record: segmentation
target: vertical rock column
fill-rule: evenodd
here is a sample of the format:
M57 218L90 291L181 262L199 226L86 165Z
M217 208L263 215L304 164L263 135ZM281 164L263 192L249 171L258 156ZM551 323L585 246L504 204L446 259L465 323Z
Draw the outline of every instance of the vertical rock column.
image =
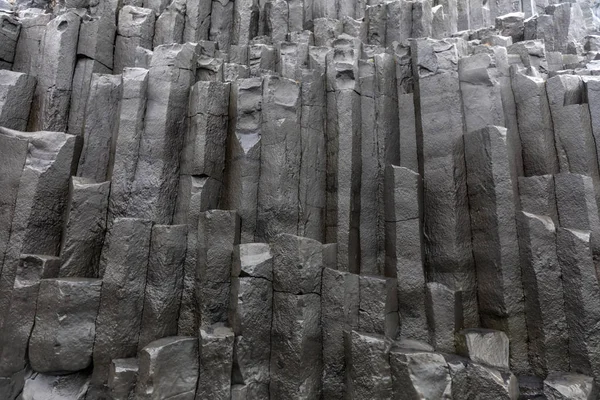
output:
M557 254L562 273L562 281L564 290L565 310L569 336L569 346L570 370L597 377L600 372L600 332L595 328L600 321L600 312L597 307L600 302L600 290L592 258L590 232L581 230L559 228L557 232Z
M149 343L160 338L177 335L177 322L180 306L183 282L183 269L187 243L186 239L187 229L186 225L154 225L152 228L143 309L138 347L140 350Z
M153 39L154 35L155 13L151 9L125 5L119 12L117 36L115 41L114 60L114 73L121 73L124 67L134 67L136 50L137 46L147 49L152 49Z
M154 51L149 69L148 86L148 96L144 121L144 131L140 140L138 161L132 188L128 212L129 216L148 218L159 224L170 224L174 215L179 175L179 158L185 135L189 91L195 76L196 54L196 44L187 43L159 46Z
M116 144L119 103L122 93L122 79L120 75L107 75L93 74L90 86L90 90L85 113L82 135L83 139L83 146L77 172L78 176L91 179L97 182L102 182L110 178L108 173L110 161L114 159L114 151Z
M243 243L254 242L256 227L258 186L260 171L260 166L262 115L261 111L262 103L262 78L251 78L237 81L232 85L230 103L230 127L227 156L227 165L225 189L223 199L225 208L238 210L241 220L241 239Z
M600 221L595 193L595 186L592 179L588 176L584 175L567 173L554 174L554 185L557 213L559 225L564 228L590 231L590 244L593 257L597 272L599 271L600 263Z
M7 196L8 204L8 213L13 215L7 246L4 250L0 286L0 307L3 316L7 312L16 272L21 254L37 254L54 255L58 254L68 197L69 177L74 171L74 157L77 139L71 135L55 132L19 132L0 128L0 137L10 136L12 145L17 144L13 139L22 139L25 143L19 141L16 148L10 145L7 150L18 150L18 153L7 157L9 163L6 172L1 175L8 188L16 188L15 184L19 182L15 197ZM23 166L20 174L18 164Z
M107 381L111 359L133 357L137 354L139 334L142 318L151 235L152 221L129 218L117 218L114 222L107 235L101 258L101 276L103 280L98 316L96 322L96 334L93 352L93 359L94 369L92 379L94 385L100 387Z
M10 377L25 368L28 360L27 353L30 337L34 326L39 288L41 280L56 277L60 263L59 258L51 256L31 255L22 255L16 274L15 283L11 297L7 316L0 331L0 377Z
M208 328L217 323L225 323L227 319L231 285L231 269L234 249L240 242L240 217L235 211L219 210L211 210L200 214L198 229L196 286L200 324L200 328Z
M120 109L118 117L118 131L114 159L109 168L110 173L112 177L109 201L109 225L116 217L126 217L131 194L131 186L134 179L138 161L140 142L144 127L144 117L146 106L148 78L148 70L139 68L124 68L122 75L123 83Z
M388 165L385 172L385 229L386 263L385 268L386 276L393 277L397 279L398 306L402 337L427 342L429 338L425 306L425 276L423 264L422 213L422 181L420 175L406 168Z
M272 245L274 261L273 268L273 320L271 332L270 397L294 399L321 397L322 358L321 325L321 296L322 245L315 240L284 234L276 237Z
M198 361L199 355L197 338L191 337L176 336L163 338L150 343L140 351L138 379L135 389L135 398L142 400L154 400L174 398L185 400L194 400L198 378Z
M51 374L59 374L75 372L86 369L92 362L92 355L95 333L95 324L98 313L102 283L100 279L76 278L61 278L57 279L45 279L40 282L35 323L29 343L29 361L32 369L37 372Z
M323 373L322 377L323 397L329 399L343 399L346 394L345 378L348 370L346 359L345 335L352 330L358 329L359 297L359 275L354 274L329 268L323 268L322 278L321 314L323 349Z
M10 15L3 13L0 17L0 69L11 70L15 56L15 51L20 33L21 25L19 21Z
M183 41L196 43L202 40L208 40L211 16L212 2L208 1L186 1L185 24L183 34Z
M68 12L54 19L47 25L41 45L42 53L37 85L28 130L43 130L66 131L71 93L73 74L75 65L80 23L80 18L75 12Z
M35 87L36 81L33 77L26 74L7 70L0 70L0 126L23 131L26 130L28 120Z
M490 126L465 135L465 148L467 171L467 181L474 256L477 270L478 286L478 296L482 325L487 328L504 331L510 339L511 369L524 374L530 369L527 354L527 331L525 319L524 303L515 212L513 184L510 174L507 140L507 129L499 127Z
M357 92L358 86L358 61L359 45L345 39L338 39L333 48L327 55L327 183L326 242L337 243L337 269L359 273L359 245L360 159L360 139L361 125L360 96Z
M303 71L301 91L302 99L301 126L301 160L299 186L299 206L298 235L308 237L323 242L325 238L326 170L326 155L325 142L327 114L326 106L325 75L319 72L313 72Z
M197 319L196 274L198 220L201 212L217 208L224 175L230 86L219 82L200 81L193 86L190 93L188 116L188 126L183 149L180 160L181 164L177 201L174 222L178 224L188 224L187 244L189 250L186 254L182 303L179 319L179 333L192 336L198 333Z
M273 296L272 280L273 276L273 258L268 244L259 243L237 245L234 254L234 259L231 274L231 295L229 304L228 321L235 335L233 354L233 365L232 384L243 384L249 398L268 398L269 393L271 342L271 332Z
M470 327L479 326L479 319L476 292L475 271L471 248L471 236L468 209L464 158L462 104L460 94L457 68L458 54L455 44L441 40L420 39L412 42L411 49L413 64L413 72L416 78L415 104L417 119L417 133L420 144L420 169L422 173L424 185L423 203L425 248L425 265L430 280L442 283L452 289L463 291L464 312L465 324Z
M522 151L524 175L531 176L558 173L558 160L556 154L552 121L544 80L540 77L527 75L523 72L513 68L511 81L517 110L517 115Z
M590 176L597 185L600 179L598 168L598 161L592 129L589 109L585 101L585 89L581 77L574 75L561 75L549 78L546 84L548 97L554 128L555 143L561 172L567 172L583 174Z
M549 217L536 215L522 211L517 217L524 292L525 296L525 308L529 338L529 357L532 370L536 375L544 376L550 371L568 371L568 336L560 266L557 259L555 235L556 231L555 225Z
M110 182L97 183L84 178L71 177L69 209L62 237L62 241L60 254L61 260L60 277L84 277L91 278L98 277L99 271L99 261L105 234Z
M257 218L257 226L256 239L260 241L268 241L281 233L296 234L298 226L299 202L299 186L301 151L301 89L299 84L292 80L271 76L267 76L263 82L262 119L261 138L260 173L258 185Z

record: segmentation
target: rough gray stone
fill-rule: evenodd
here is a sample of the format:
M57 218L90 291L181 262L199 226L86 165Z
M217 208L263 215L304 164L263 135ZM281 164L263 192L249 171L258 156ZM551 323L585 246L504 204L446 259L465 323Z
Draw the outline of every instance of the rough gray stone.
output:
M181 155L181 173L188 175L205 175L222 182L225 163L225 156L228 122L229 94L230 90L229 84L202 81L196 83L192 88L190 94L190 104L188 113L189 121L183 151Z
M70 187L69 210L63 234L60 254L62 264L60 270L60 277L84 277L91 278L98 277L99 269L99 261L106 228L106 223L110 182L96 183L89 179L84 178L72 177Z
M57 255L60 245L60 240L68 196L69 176L74 173L74 162L76 150L76 138L71 135L55 132L21 132L0 128L0 136L13 144L7 147L7 151L20 150L15 154L10 154L7 174L3 176L9 188L18 183L18 190L6 196L8 216L12 215L9 234L5 233L6 240L4 249L2 275L0 282L0 308L3 317L7 312L16 272L21 254L36 254ZM16 139L19 139L17 147L12 147L17 144Z
M41 60L42 48L42 42L46 26L54 16L51 13L35 13L25 14L20 17L21 28L15 51L13 71L22 72L37 77Z
M514 186L510 172L506 128L489 126L465 135L465 152L467 168L467 183L471 222L473 250L477 272L479 306L483 327L504 331L510 340L511 350L511 368L521 373L528 371L529 367L527 356L527 331L525 317L523 291L521 283L521 269L519 257L519 247L515 217L515 199ZM500 366L493 363L494 368Z
M415 96L419 103L417 108L417 135L422 137L421 156L424 187L423 199L425 250L425 263L430 279L462 292L463 310L466 325L477 327L479 322L476 297L475 272L471 246L471 236L467 202L466 174L464 162L464 146L462 140L464 129L461 100L457 68L458 50L457 45L448 41L436 41L429 39L420 39L412 42L411 49L415 79Z
M177 321L179 312L183 282L183 270L187 244L186 236L188 228L184 225L153 225L152 230L148 262L142 319L138 344L138 349L142 349L149 343L164 337L177 335Z
M440 352L455 353L455 343L454 339L455 333L463 328L463 316L461 292L454 291L441 284L433 282L429 282L426 286L427 290L426 304L427 316L429 328L430 342L435 349Z
M451 378L448 365L442 355L426 351L393 346L390 352L390 363L392 376L393 390L393 398L404 398L408 400L413 400L425 398L432 398L443 400L448 400L452 399L451 390Z
M231 274L234 249L240 242L240 217L235 211L217 210L210 210L200 214L198 225L197 260L196 275L196 284L198 307L200 314L199 328L209 327L216 323L225 323L227 319L228 306L230 298Z
M264 79L263 84L261 138L260 173L258 184L257 207L257 223L256 240L261 241L269 241L280 233L296 234L298 226L299 201L299 185L301 153L300 115L301 111L301 93L299 83L288 79L270 76Z
M27 352L30 336L35 322L38 294L41 279L54 278L58 275L58 269L60 265L60 259L52 256L34 255L27 255L23 254L16 272L14 288L10 299L8 312L0 332L0 376L6 377L18 373L24 369L27 363Z
M516 376L509 372L502 371L476 363L468 363L465 368L457 372L452 380L452 394L454 399L471 399L473 398L507 400L517 400L519 397L519 386Z
M129 358L125 359L118 359L112 360L110 368L107 386L108 386L110 396L115 400L130 400L133 396L135 386L137 381L137 377L139 370L139 362L137 358Z
M0 126L8 128L22 131L26 130L27 124L36 83L36 81L32 76L22 73L5 70L0 70Z
M124 68L122 75L123 83L120 110L118 118L118 132L114 154L114 160L110 168L112 179L109 206L109 222L111 223L115 218L128 216L127 210L138 160L141 136L144 130L144 115L146 107L148 76L148 70L139 68Z
M319 295L314 293L302 294L296 294L280 292L274 292L273 301L273 321L271 329L270 397L292 399L315 398L320 397L321 391L322 362L321 313L321 300Z
M526 75L523 71L514 70L512 74L512 87L516 105L523 160L523 165L525 176L552 174L558 172L558 160L554 143L554 137L552 121L544 80L539 77Z
M538 175L540 176L518 177L521 210L530 213L538 213L541 215L549 216L555 224L558 224L558 214L554 187L555 183L553 175Z
M509 339L504 332L487 329L466 329L457 333L456 342L457 353L468 358L474 362L505 370L509 368Z
M554 185L558 215L558 220L561 227L566 228L582 230L589 230L591 235L591 248L595 264L600 260L600 219L597 206L593 179L588 176L568 173L561 173L554 175Z
M360 139L361 125L360 96L356 90L358 86L358 62L359 50L355 48L353 43L345 39L338 39L334 45L334 49L327 54L327 139L326 143L327 161L327 177L326 188L327 192L326 203L326 242L337 243L338 254L337 259L338 269L358 273L360 269L359 261L359 216L356 210L360 208L358 204L360 197Z
M359 276L348 272L340 271L324 267L322 275L321 320L322 327L323 361L322 389L324 398L333 399L343 399L346 392L345 379L347 370L346 357L346 350L344 342L345 333L358 329L359 297Z
M359 301L358 328L361 332L384 335L389 338L395 339L398 334L399 330L398 299L396 279L361 275L359 278Z
M286 234L280 234L274 238L272 243L273 263L273 287L275 291L296 294L321 293L321 275L323 266L322 251L322 244L312 239Z
M144 117L144 130L139 143L138 159L135 171L135 177L131 183L131 197L128 209L129 217L148 218L159 224L171 224L174 212L179 178L179 158L186 129L186 119L190 87L194 79L196 59L196 44L187 43L158 46L154 50L148 76L147 102Z
M326 174L325 142L326 128L326 106L325 75L321 73L303 71L301 79L302 83L301 88L302 103L301 118L301 160L299 186L299 205L298 234L323 242L325 238Z
M99 306L102 281L98 279L76 278L61 278L57 279L44 279L40 282L35 323L29 343L29 361L33 370L42 373L60 374L79 371L86 368L91 364L95 333L95 324Z
M37 75L37 83L30 116L28 130L50 130L64 132L67 126L73 74L75 67L78 37L81 18L75 12L71 11L58 16L47 24L41 44L41 58Z
M111 359L132 357L136 355L138 347L138 340L141 323L149 255L152 223L150 221L130 218L117 218L108 232L102 253L100 267L103 281L99 312L96 324L96 335L93 354L94 369L92 378L95 385L103 384L107 379ZM126 300L128 307L122 306Z
M598 374L599 359L600 355L597 350L600 336L594 327L600 320L600 312L596 306L600 300L600 289L591 253L592 247L589 231L559 228L557 232L557 254L562 273L562 280L564 291L565 311L569 335L569 357L571 370L594 376Z
M568 366L565 362L568 356L568 342L561 273L557 258L555 237L556 229L554 224L550 218L529 213L521 212L517 217L519 232L519 238L522 275L525 298L525 308L529 338L529 358L532 370L537 375L543 376L549 371L560 371L567 370Z
M110 178L109 172L109 165L114 158L115 141L117 133L118 113L122 87L122 79L120 75L109 75L93 74L90 84L90 89L85 112L82 135L83 139L83 146L77 172L78 176L91 179L97 182L102 182Z
M225 400L230 399L231 393L231 379L233 359L234 337L233 331L229 328L218 325L211 325L200 330L199 360L200 372L195 399L206 400Z
M0 62L6 63L10 66L14 62L15 52L21 28L21 24L17 19L6 13L2 13L0 16L0 44Z
M391 340L381 335L363 333L353 330L345 334L345 339L347 350L348 377L347 388L350 398L355 399L392 399L392 379L390 363L390 352L392 344Z
M230 101L230 131L228 139L228 152L231 162L227 163L223 200L225 208L237 210L243 223L241 227L241 242L246 243L254 242L256 227L256 222L258 186L258 179L260 172L260 158L262 118L261 112L262 94L262 78L248 78L234 83L231 88Z
M19 398L23 400L84 400L89 386L89 375L84 372L61 376L54 376L35 373L26 380L22 391Z
M422 226L421 222L422 216L421 204L422 192L422 181L420 175L406 168L388 165L385 171L385 222L386 276L396 276L398 297L398 306L402 337L406 338L426 341L429 337L425 306L425 279L423 261Z
M115 43L114 58L114 71L118 73L122 72L124 67L135 67L135 51L138 46L148 49L152 49L152 41L154 34L155 13L151 9L125 5L119 12L117 35Z
M194 336L198 329L198 311L199 303L197 298L196 281L197 256L198 226L200 213L216 208L218 204L218 197L220 193L221 185L217 180L203 176L197 176L181 175L179 185L177 203L174 219L175 224L187 224L187 248L184 265L184 272L181 303L178 322L178 335Z
M579 400L583 400L594 399L597 394L597 389L592 378L584 375L572 373L551 373L544 381L544 394L548 400L564 400L568 399Z
M198 379L198 339L194 337L186 337L177 336L163 338L152 342L140 350L138 379L135 390L135 399L154 400L175 398L183 400L193 400Z

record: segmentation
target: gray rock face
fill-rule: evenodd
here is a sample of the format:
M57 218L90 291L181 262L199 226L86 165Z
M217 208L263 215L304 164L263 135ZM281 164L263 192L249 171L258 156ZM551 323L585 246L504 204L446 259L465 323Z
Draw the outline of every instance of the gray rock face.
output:
M235 211L211 210L200 214L198 226L198 234L196 280L197 299L199 303L200 319L199 326L202 328L211 326L216 323L223 323L227 321L228 304L230 299L232 259L235 246L239 244L240 238L240 220L238 215Z
M348 392L351 398L356 399L367 399L371 398L386 399L392 399L392 379L389 354L391 347L391 342L389 339L379 335L373 335L361 333L354 330L345 334L345 339L349 350L347 356L347 360L349 371Z
M596 388L592 378L584 375L569 373L552 373L544 381L544 394L549 400L572 399L593 399L597 394L597 388Z
M14 286L11 297L7 316L3 324L0 337L0 376L7 377L22 371L27 363L27 352L31 333L35 323L38 296L41 279L53 278L57 277L60 264L59 258L51 256L29 255L22 255L16 273Z
M313 293L299 294L280 292L274 292L273 301L273 321L271 329L270 397L275 398L286 398L295 399L319 397L321 392L322 358L322 342L320 325L321 313L320 295Z
M122 87L122 79L120 75L107 75L93 74L91 79L84 120L83 131L76 133L83 135L83 146L77 172L78 176L91 179L97 182L102 182L110 178L108 172L110 160L114 158L113 152L116 145L114 141L117 133L117 117Z
M56 399L63 400L69 399L78 400L84 400L89 386L89 376L84 373L79 373L62 376L54 376L35 373L26 380L23 390L20 396L23 400L52 400Z
M428 332L425 305L425 276L423 264L423 246L420 201L422 193L422 182L418 174L406 168L388 165L385 172L385 219L386 275L396 277L398 298L398 306L402 337L419 340L428 340Z
M201 370L196 393L196 399L206 399L225 400L230 398L231 388L231 379L233 359L234 337L233 331L229 328L218 325L213 325L200 330L200 334L199 361Z
M515 200L514 185L510 176L509 157L507 146L507 129L489 126L465 135L465 149L467 169L467 179L474 255L477 272L479 305L483 327L505 331L511 344L511 368L517 371L525 372L530 368L527 356L527 331L525 317L523 291L520 283L521 267L518 252L519 248L515 218ZM492 363L496 367L509 367Z
M127 359L114 359L111 363L107 385L109 389L109 393L112 398L116 400L128 400L133 396L133 392L137 381L137 377L139 370L139 364L138 359L131 358Z
M180 306L183 283L183 268L187 243L186 239L187 229L186 225L154 225L152 229L144 298L143 312L138 345L138 349L142 349L147 344L161 338L175 335L177 331L177 319Z
M46 27L40 47L41 51L39 69L36 73L38 80L34 97L28 129L33 130L65 131L67 126L70 97L71 97L72 79L75 66L77 45L81 18L74 12L68 12L50 21Z
M564 305L563 288L561 278L561 272L556 255L555 226L550 218L528 213L522 211L517 220L522 234L519 239L525 297L525 307L529 337L529 357L532 369L537 374L542 375L547 371L559 371L567 369L564 361L568 356L568 349L567 328ZM549 292L546 287L553 287Z
M409 399L482 400L598 397L592 384L600 379L599 337L600 311L600 35L600 8L590 0L563 3L541 0L0 0L0 400L211 399Z
M126 218L120 218L115 220L111 229L107 235L107 241L104 246L101 261L102 278L103 282L100 303L96 325L96 335L93 354L94 370L93 383L97 385L106 381L108 374L111 359L132 357L136 355L143 308L150 246L152 225L150 221ZM118 305L126 299L130 307L122 307Z
M99 279L75 278L61 278L57 279L44 279L40 282L35 323L29 343L29 361L34 372L59 374L83 370L91 364L95 333L95 324L98 313L102 283Z
M5 70L0 70L0 125L8 128L22 131L26 129L28 120L36 82L32 76L22 73Z
M137 399L151 399L156 400L161 399L176 398L184 400L193 400L198 379L198 342L195 337L166 337L152 342L142 349L139 354L139 370L135 393Z
M393 347L390 353L390 363L392 375L393 391L393 398L419 399L423 398L452 399L451 384L451 377L449 367L442 355L420 350Z
M10 226L10 231L4 231L1 242L3 254L2 278L0 282L0 303L3 316L7 312L16 272L21 254L39 254L56 255L59 249L70 175L74 172L74 156L76 149L76 141L74 136L56 132L19 132L0 128L0 139L9 144L6 149L9 153L7 168L2 168L3 181L13 190L3 196L3 215L7 227Z
M499 369L508 369L509 365L508 361L509 351L508 345L510 341L504 332L484 329L467 329L457 333L456 345L457 349L457 353L467 357L474 362L487 365Z
M100 255L106 229L106 223L110 186L109 182L96 183L86 178L72 177L70 187L70 197L68 215L63 235L60 254L62 263L60 270L60 277L84 277L91 278L98 277Z

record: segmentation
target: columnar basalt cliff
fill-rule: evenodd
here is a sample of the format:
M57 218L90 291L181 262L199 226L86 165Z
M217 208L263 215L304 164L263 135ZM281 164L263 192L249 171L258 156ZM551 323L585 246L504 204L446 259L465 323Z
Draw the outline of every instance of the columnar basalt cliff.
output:
M0 0L0 400L439 400L598 399L600 378L600 21L600 6L590 0L493 0Z

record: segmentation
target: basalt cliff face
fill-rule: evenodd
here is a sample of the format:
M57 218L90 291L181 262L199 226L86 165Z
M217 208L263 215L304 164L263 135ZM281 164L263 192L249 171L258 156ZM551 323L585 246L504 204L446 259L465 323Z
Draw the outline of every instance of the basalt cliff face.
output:
M337 400L408 400L597 399L600 374L600 36L595 4L588 1L503 0L0 0L0 399L5 400Z

